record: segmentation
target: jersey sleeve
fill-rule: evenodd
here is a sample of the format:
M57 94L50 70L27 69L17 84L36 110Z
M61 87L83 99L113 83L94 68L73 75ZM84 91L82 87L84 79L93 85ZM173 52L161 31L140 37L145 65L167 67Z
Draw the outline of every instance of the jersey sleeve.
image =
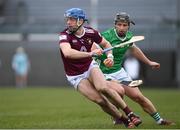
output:
M111 40L111 35L113 34L109 33L109 31L106 31L101 33L104 38L108 41L110 42Z
M100 44L102 41L102 37L100 33L98 31L94 30L94 41L98 44Z
M59 36L59 44L63 43L67 43L68 42L69 44L69 39L67 34L65 33L60 33Z

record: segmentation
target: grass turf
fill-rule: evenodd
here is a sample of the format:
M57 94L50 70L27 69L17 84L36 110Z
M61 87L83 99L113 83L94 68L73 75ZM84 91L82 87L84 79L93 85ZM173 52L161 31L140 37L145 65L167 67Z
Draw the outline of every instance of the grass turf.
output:
M26 88L22 89L8 88L0 88L0 129L15 129L19 128L28 129L81 129L119 129L119 128L123 129L126 128L122 125L114 126L111 121L110 116L106 115L97 105L89 101L78 93L78 92L72 89L58 88ZM180 91L178 90L148 89L142 89L142 91L154 104L160 113L162 117L175 121L176 125L174 126L160 126L156 125L153 119L148 115L136 104L127 98L125 99L129 106L142 118L143 122L138 128L141 129L176 129L180 128L180 102L177 100L180 100Z

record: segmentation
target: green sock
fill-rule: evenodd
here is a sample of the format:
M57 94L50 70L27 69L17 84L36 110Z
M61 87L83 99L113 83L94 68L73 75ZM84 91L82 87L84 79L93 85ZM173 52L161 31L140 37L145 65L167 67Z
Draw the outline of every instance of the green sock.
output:
M162 122L160 122L162 118L160 116L158 112L154 113L151 115L158 124L160 123Z

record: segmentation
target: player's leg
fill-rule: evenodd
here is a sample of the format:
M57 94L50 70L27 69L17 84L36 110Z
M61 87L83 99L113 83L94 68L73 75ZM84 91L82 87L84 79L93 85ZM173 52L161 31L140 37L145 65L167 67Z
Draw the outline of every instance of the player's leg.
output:
M150 100L144 96L141 92L138 87L134 88L131 88L127 86L124 86L125 92L125 94L140 105L141 105L141 106L145 112L149 113L149 114L153 113L157 111L156 109Z
M27 85L27 76L26 72L23 76L22 74L22 83L23 87L26 87Z
M107 83L105 79L103 74L102 73L99 68L95 67L91 69L89 78L90 80L93 84L97 90L97 91L105 96L110 98L115 102L121 107L122 106L122 102L121 98L122 99L118 93L114 90L111 88L107 86Z
M16 87L21 88L23 87L23 80L22 75L17 74L16 77Z
M171 125L175 124L173 122L162 119L160 115L157 111L155 107L151 101L146 97L142 94L138 87L134 88L131 88L127 86L124 87L125 90L125 94L140 105L145 112L146 112L153 117L153 119L158 123L156 124L165 125Z
M100 94L88 80L84 79L82 80L81 80L78 86L78 91L87 98L92 101L99 105L102 109L102 110L111 116L115 118L118 118L122 120L126 127L130 128L134 128L134 126L130 121L129 123L128 119L123 116L122 115L114 105L107 100L107 98L102 95L100 95Z
M118 94L116 90L112 89L112 88L107 86L107 83L103 74L99 68L95 67L91 69L90 74L90 80L94 85L98 91L99 92L105 96L110 98L114 102L126 113L133 123L137 126L143 122L139 119L141 118L137 118L134 114L125 103L122 99L120 95ZM120 84L114 83L114 85L119 85L120 88Z
M170 125L174 124L173 122L162 119L160 115L157 111L155 107L151 101L146 97L142 94L138 87L134 87L134 88L126 86L127 85L122 85L124 86L125 94L126 95L136 102L141 106L143 110L153 117L154 120L159 124L166 125ZM128 73L122 68L119 72L117 72L115 76L117 80L121 82L122 81L130 81L132 80Z
M136 87L132 88L125 85L122 86L124 86L125 94L130 97L130 98L138 103L142 106L143 106L144 111L149 112L147 113L152 113L156 111L156 110L152 103L144 96L143 96L138 87ZM120 82L125 81L129 82L127 81L132 81L132 80L128 73L122 68L121 70L111 75L112 77L116 77L116 78L112 80L118 80Z
M15 78L16 87L20 87L19 86L20 79L18 75L16 73Z
M119 101L120 97L116 91L112 89L107 87L106 79L105 79L103 74L99 68L97 67L93 67L95 68L92 68L90 72L89 79L93 85L94 85L97 91L102 94L111 98L120 105L121 105L121 102Z
M124 94L125 96L125 91L123 87L124 86L121 86L118 82L112 81L107 81L107 86L112 89L116 91L116 93L117 91L119 95L123 98ZM117 86L118 86L118 87L117 88Z
M137 117L135 113L134 115L134 113L125 102L122 98L120 100L121 104L120 106L114 102L113 103L117 108L121 108L124 112L131 120L134 124L136 124L137 127L141 122L142 124L142 122L138 116ZM124 92L125 92L122 86L122 85L117 82L111 81L107 81L107 84L109 88L111 88L117 92L118 92L118 94L122 97L124 96ZM114 118L114 124L120 124L118 123L120 120L116 118L115 120Z

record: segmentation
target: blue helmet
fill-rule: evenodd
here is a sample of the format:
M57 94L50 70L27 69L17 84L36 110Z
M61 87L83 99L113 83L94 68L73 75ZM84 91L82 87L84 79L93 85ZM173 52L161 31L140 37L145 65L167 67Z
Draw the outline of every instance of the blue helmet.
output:
M70 8L72 9L67 10L64 15L66 17L72 17L76 19L83 19L84 21L88 21L87 20L85 13L82 9L78 8Z

